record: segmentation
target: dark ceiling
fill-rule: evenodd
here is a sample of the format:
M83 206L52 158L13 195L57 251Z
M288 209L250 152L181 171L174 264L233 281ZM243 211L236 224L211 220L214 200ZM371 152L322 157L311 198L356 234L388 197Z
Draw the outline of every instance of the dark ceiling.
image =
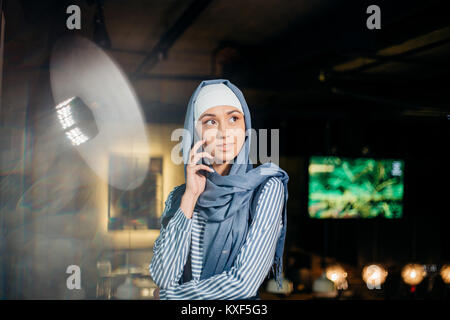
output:
M105 49L111 54L131 79L146 113L152 115L151 121L182 121L186 105L191 94L201 80L211 78L227 78L241 88L251 108L261 114L267 113L275 105L286 114L312 116L318 113L339 116L358 114L387 114L400 117L446 117L449 111L447 80L450 73L450 25L443 1L376 1L382 12L382 30L370 30L366 28L367 6L374 3L367 1L305 0L301 1L255 0L173 0L147 1L141 0L63 1L3 0L6 22L5 69L45 69L48 65L49 52L55 40L68 31L65 26L67 5L79 4L82 14L82 29L75 32L94 39L94 15L103 4L104 21L111 45Z

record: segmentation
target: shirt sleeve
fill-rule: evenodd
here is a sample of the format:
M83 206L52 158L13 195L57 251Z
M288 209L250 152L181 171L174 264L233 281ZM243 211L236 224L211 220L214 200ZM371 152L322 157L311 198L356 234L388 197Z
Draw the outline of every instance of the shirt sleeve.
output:
M229 300L244 299L256 295L260 286L269 272L273 262L276 246L282 227L282 212L284 204L284 187L280 179L275 177L268 180L258 200L255 216L247 235L246 240L236 258L234 265L228 270L207 279L194 280L181 284L174 284L169 287L160 290L159 295L161 300L182 300L186 299L193 300L225 299Z
M150 274L153 280L159 288L167 288L180 280L188 257L190 243L192 220L187 218L181 208L178 208L174 215L169 221L166 227L161 224L160 234L155 241L153 248L153 255L149 267ZM174 190L168 196L162 218L170 208L172 201L172 197Z

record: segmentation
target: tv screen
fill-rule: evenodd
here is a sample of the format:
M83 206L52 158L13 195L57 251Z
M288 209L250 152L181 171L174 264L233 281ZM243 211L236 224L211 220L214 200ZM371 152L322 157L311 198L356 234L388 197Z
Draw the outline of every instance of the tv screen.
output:
M402 208L404 188L404 161L395 159L347 158L332 156L311 156L309 164L308 214L312 218L368 218L381 217L393 219L402 217Z

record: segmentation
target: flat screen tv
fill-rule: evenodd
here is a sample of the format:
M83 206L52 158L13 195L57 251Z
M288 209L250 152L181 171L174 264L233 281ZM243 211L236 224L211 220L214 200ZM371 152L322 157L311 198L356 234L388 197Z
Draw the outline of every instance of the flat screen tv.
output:
M332 156L311 156L309 163L308 213L311 218L369 218L382 217L390 219L402 218L404 186L404 161L399 159L348 158Z

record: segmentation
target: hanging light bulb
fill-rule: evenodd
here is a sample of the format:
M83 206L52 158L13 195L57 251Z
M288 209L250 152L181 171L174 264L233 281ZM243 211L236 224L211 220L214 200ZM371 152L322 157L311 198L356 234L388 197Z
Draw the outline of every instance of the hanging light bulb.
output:
M382 284L384 283L388 273L381 265L376 264L372 264L363 268L362 275L364 281L369 289L380 289Z
M450 266L449 264L445 264L447 265L442 266L440 273L441 276L443 280L446 284L450 284Z
M337 289L347 289L348 285L346 280L347 274L343 268L342 266L335 264L337 265L332 265L327 267L325 273L326 271L326 277L334 283Z
M410 284L408 285L414 286L418 285L423 279L426 275L426 272L423 266L418 264L407 264L402 270L401 275L405 283Z

